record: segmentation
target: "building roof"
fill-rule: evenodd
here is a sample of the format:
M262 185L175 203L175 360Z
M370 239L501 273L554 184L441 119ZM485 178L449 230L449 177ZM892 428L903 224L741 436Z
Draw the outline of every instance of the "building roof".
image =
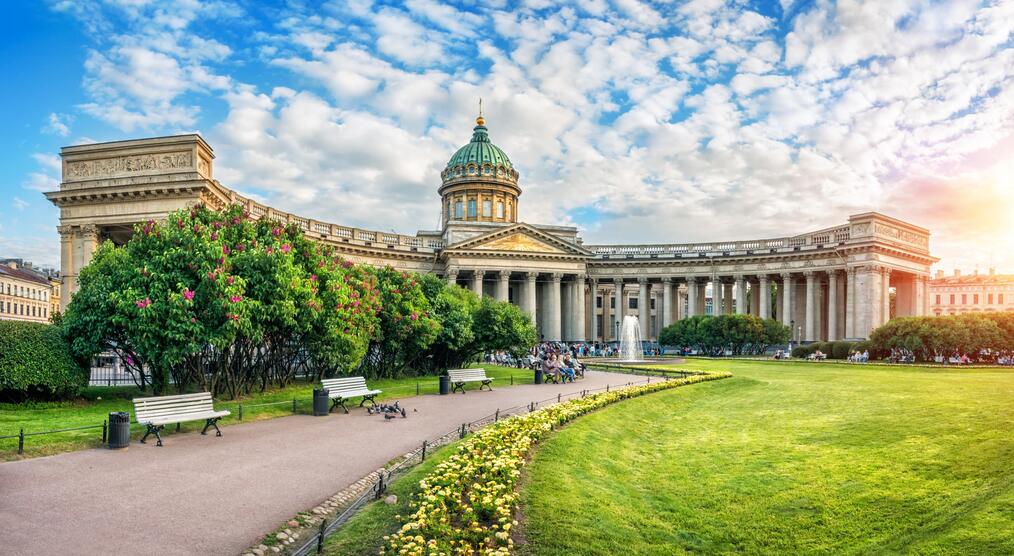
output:
M484 119L480 116L476 121L477 125L473 128L473 135L469 143L457 150L447 163L447 168L452 168L461 165L466 165L470 163L480 166L487 164L494 166L502 166L506 168L512 168L512 164L505 152L490 141Z
M975 285L998 284L1014 284L1014 275L1010 274L981 274L977 275L973 274L969 275L955 276L953 275L930 279L931 285Z
M0 265L0 276L27 281L34 282L41 285L50 286L50 280L44 275L31 270L19 268L15 268L5 265Z

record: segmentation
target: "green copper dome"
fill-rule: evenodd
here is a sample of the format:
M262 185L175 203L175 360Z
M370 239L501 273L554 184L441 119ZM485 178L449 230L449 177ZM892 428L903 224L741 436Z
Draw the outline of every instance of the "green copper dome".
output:
M480 116L473 131L473 135L469 143L457 150L447 163L447 168L453 168L457 166L466 166L471 163L480 166L486 164L496 167L511 169L512 165L507 155L498 147L491 142L488 136L488 129L484 126L484 121Z

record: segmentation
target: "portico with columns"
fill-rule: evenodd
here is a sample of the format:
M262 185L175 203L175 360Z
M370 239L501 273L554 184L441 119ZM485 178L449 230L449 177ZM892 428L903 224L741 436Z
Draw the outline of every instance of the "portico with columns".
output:
M216 209L241 203L251 219L268 218L301 226L310 239L328 244L350 261L441 275L448 283L471 289L475 293L516 304L532 317L543 340L614 342L624 315L637 315L644 339L657 339L661 330L677 320L705 314L747 314L776 319L793 328L793 340L806 341L867 338L873 329L895 316L928 314L927 282L933 258L928 251L929 230L874 212L852 215L842 226L777 238L716 242L588 245L575 227L529 224L520 219L520 176L505 153L490 142L485 120L478 120L471 142L457 151L440 177L442 229L408 235L353 228L294 215L259 203L225 187L213 178L212 149L198 134L67 147L62 150L63 178L59 190L45 194L60 210L61 261L67 302L77 288L77 277L100 241L126 242L135 225L199 203ZM891 291L896 299L892 316Z

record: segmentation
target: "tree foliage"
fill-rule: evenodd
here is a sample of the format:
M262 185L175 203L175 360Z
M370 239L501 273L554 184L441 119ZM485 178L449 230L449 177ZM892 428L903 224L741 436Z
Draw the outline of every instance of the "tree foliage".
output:
M889 353L893 348L911 351L919 361L927 361L939 356L969 355L973 360L995 353L1011 353L1014 349L1014 313L991 313L987 312L935 317L901 317L892 319L872 332L869 341L870 346L880 354Z
M70 303L61 325L78 360L84 362L100 352L115 352L140 386L161 393L172 383L181 391L197 388L231 396L274 383L284 387L299 373L313 379L356 372L372 378L435 372L461 364L487 350L500 349L521 352L535 343L534 327L527 315L509 304L486 300L432 276L355 264L336 256L331 248L306 238L301 228L265 219L251 220L239 205L220 212L200 207L173 213L164 221L137 225L133 236L122 248L104 242L80 276L80 289Z
M773 319L761 319L753 315L739 314L713 316L700 315L680 320L663 329L659 336L659 342L664 345L688 347L709 355L722 355L728 350L735 355L763 353L769 346L787 342L790 336L789 328Z

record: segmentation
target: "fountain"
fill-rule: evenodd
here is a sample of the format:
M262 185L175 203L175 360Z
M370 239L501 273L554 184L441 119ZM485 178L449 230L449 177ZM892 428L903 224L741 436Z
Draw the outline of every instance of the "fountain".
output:
M639 321L637 316L626 315L623 320L621 330L619 348L619 360L623 362L639 362L644 360Z

